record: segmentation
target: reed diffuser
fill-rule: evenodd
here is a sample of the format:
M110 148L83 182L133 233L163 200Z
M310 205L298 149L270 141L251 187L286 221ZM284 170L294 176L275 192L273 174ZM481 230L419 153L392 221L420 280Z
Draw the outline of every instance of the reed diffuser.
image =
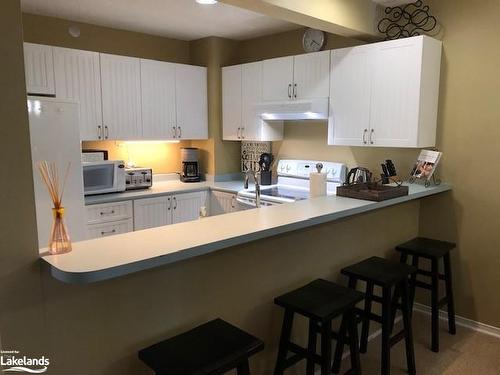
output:
M40 161L38 165L39 170L53 203L53 222L49 239L48 249L50 254L60 254L70 252L72 249L70 238L64 219L65 210L62 203L63 194L70 167L70 163L68 163L61 186L57 167L55 162Z

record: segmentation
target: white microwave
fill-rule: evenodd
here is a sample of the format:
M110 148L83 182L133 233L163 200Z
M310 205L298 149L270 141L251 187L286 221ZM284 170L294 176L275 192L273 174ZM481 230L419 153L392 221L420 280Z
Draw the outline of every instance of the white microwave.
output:
M104 160L106 161L90 162L82 162L83 172L84 195L91 195L125 191L126 187L125 172L125 166L124 161L120 160L115 161L111 160Z

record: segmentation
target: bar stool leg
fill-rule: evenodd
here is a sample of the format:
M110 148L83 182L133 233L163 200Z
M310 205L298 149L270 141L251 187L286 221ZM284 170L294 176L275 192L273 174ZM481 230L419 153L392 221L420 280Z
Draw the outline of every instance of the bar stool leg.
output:
M406 354L408 371L410 375L416 375L415 360L412 328L411 315L409 297L409 293L408 282L406 279L400 286L401 290L402 308L403 322L405 334L405 338Z
M336 345L333 364L332 367L332 373L337 375L340 371L344 347L348 326L345 316L343 316L339 330L339 338ZM357 285L357 279L352 277L349 278L348 287L351 289L356 289ZM356 315L353 309L354 320L356 319Z
M250 375L250 372L248 359L238 365L237 370L237 375Z
M455 314L453 293L452 284L452 275L450 258L449 254L444 256L444 265L447 303L448 316L449 334L456 334L456 329Z
M382 361L381 366L381 375L390 375L390 349L391 313L391 287L384 287L383 291L382 300L383 298L382 307L382 349L381 357Z
M348 328L348 325L346 321L346 315L344 315L342 319L338 335L338 339L336 345L333 363L332 368L332 373L337 375L340 371L345 341Z
M360 349L360 353L366 353L367 351L368 338L369 332L370 318L369 316L371 312L372 308L372 301L374 289L374 285L373 282L367 282L366 292L365 296L365 300L364 313L362 327ZM391 313L389 310L389 320L391 315Z
M274 372L275 375L282 375L284 371L284 366L286 361L288 349L288 345L290 341L294 312L289 310L285 310L280 340L277 359L276 366Z
M331 326L331 320L329 321L323 321L321 327L321 355L322 359L321 364L321 375L329 375L331 370L332 345Z
M409 294L410 312L410 317L413 313L413 308L415 296L416 286L417 273L415 273L410 276ZM413 254L412 259L412 266L413 266L418 269L419 261L419 257Z
M306 375L314 375L315 368L315 364L314 357L316 354L317 332L316 329L317 323L314 319L309 319L309 328L308 349L307 347L309 357L307 359L307 366Z
M432 312L431 321L432 319L431 326L432 335L431 344L431 350L435 352L439 352L439 271L437 258L432 260L431 271L432 286L431 289L431 308Z
M347 316L348 322L350 353L351 369L347 374L352 374L361 375L361 368L359 352L359 348L357 327L356 317L353 309Z

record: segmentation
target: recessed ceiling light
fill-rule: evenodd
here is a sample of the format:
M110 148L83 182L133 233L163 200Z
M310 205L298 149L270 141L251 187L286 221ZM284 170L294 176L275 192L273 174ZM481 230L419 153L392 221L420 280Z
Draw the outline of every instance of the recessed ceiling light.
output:
M197 3L205 5L212 5L217 4L218 0L195 0Z

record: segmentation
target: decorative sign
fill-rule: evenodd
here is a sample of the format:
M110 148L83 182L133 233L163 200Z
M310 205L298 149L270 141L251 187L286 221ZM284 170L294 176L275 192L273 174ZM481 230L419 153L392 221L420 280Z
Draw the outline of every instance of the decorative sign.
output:
M415 36L430 32L435 29L438 25L436 18L430 14L430 9L428 5L424 5L423 1L419 0L404 6L389 7L385 8L385 17L379 22L378 27L379 32L385 35L385 40L390 40Z
M241 171L246 172L250 170L260 171L260 167L258 162L262 153L271 153L271 142L265 142L241 141Z

